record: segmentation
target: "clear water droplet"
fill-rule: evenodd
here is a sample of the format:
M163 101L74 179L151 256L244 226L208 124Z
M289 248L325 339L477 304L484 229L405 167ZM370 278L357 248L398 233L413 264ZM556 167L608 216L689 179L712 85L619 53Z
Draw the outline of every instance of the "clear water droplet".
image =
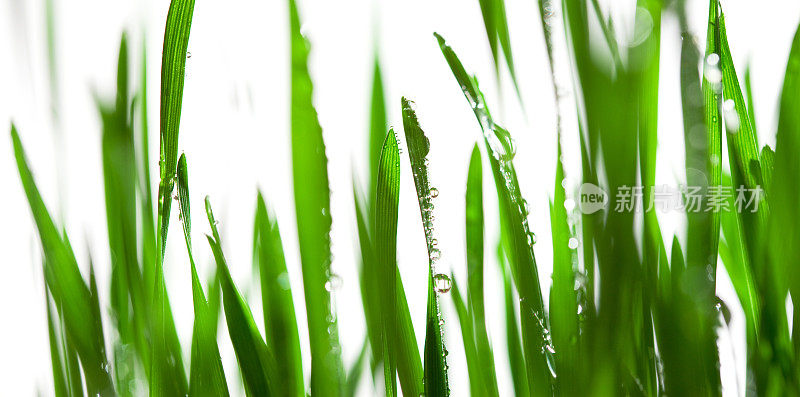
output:
M531 246L535 245L537 241L537 237L534 232L529 232L527 236L528 244Z
M567 212L572 212L574 209L576 205L575 201L573 199L569 198L564 201L564 208L565 208Z
M282 272L276 279L277 282L281 289L285 290L289 290L290 288L290 283L289 276L287 272Z
M340 276L334 273L332 273L329 277L325 284L325 286L326 290L330 292L336 290L340 288L342 284L342 280Z
M438 197L439 192L437 188L433 187L431 187L429 193L429 194L431 198L434 198Z
M513 159L515 155L516 149L513 139L508 131L500 126L494 125L491 130L487 135L489 145L492 150L493 154L498 160L509 161Z
M573 237L571 238L570 238L568 242L568 246L570 249L574 249L578 248L579 244L579 242L577 238Z
M189 51L187 51L186 55L187 59L191 58L192 56L191 52Z
M446 293L450 291L452 284L451 280L449 276L443 273L438 273L433 276L434 289L435 289L437 293Z
M434 247L431 251L430 249L429 257L431 261L437 261L441 256L441 252L439 249L435 248Z

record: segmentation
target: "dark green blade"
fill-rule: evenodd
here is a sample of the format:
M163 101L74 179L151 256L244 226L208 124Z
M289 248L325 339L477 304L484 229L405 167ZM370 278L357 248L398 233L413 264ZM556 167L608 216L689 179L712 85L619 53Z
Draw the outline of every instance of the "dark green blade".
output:
M516 312L517 300L514 296L514 293L508 264L504 254L502 244L498 244L497 256L503 280L504 291L505 323L507 346L508 355L515 395L519 397L529 395L529 389L525 363L520 340L519 325Z
M513 161L515 151L514 144L509 132L494 122L488 110L484 99L478 88L476 79L469 76L455 53L440 35L435 34L443 54L474 113L482 129L497 190L500 209L501 229L504 245L510 257L511 273L520 296L522 331L529 382L531 394L539 396L551 394L551 384L555 375L548 327L532 244L535 239L528 225L526 204L520 193Z
M18 171L38 230L45 257L45 279L60 315L64 320L67 336L77 352L82 364L89 388L103 395L114 395L111 377L108 371L108 364L104 351L104 341L95 324L101 320L94 318L95 311L92 306L92 295L80 273L75 257L66 240L62 237L45 205L33 178L16 127L12 123L11 134Z
M212 235L207 235L208 241L214 255L220 276L224 309L230 337L239 365L247 396L260 396L281 395L276 388L277 364L273 355L259 332L247 303L236 288L222 250L220 237L209 199L206 196L205 204Z
M192 341L189 389L191 395L205 394L219 396L225 396L229 395L216 338L217 321L210 311L197 271L192 252L191 233L191 216L188 183L188 172L185 154L181 154L177 168L177 179L181 219L191 268L192 290L194 313L194 323Z
M470 323L474 326L474 339L476 347L476 357L481 364L482 370L478 372L483 378L481 382L482 386L481 394L489 396L498 396L496 373L494 365L494 356L486 328L484 302L484 227L482 181L482 165L480 151L476 142L473 148L468 171L465 205L468 286L467 291L467 296L469 311L471 315Z
M67 385L65 368L61 358L61 352L59 340L56 331L55 319L52 312L51 304L51 298L49 292L45 289L46 306L48 326L48 337L50 352L50 356L54 385L54 395L57 397L66 397L70 396Z
M381 154L378 170L377 180L375 218L375 239L376 265L378 269L378 281L382 331L381 332L383 345L374 347L383 350L385 391L387 396L393 396L397 395L396 385L397 357L398 350L395 345L400 337L398 333L397 320L397 272L395 272L400 175L399 151L394 131L390 130L386 137Z
M299 243L306 303L311 354L311 393L320 396L337 396L343 393L344 375L336 319L329 292L325 287L331 276L330 228L331 222L327 162L321 128L312 101L313 85L308 71L307 60L310 46L300 31L300 23L295 0L289 0L292 68L291 73L291 132L294 193Z
M279 364L277 371L279 390L286 396L305 396L301 351L297 323L290 282L284 255L280 231L277 222L268 210L261 192L259 192L256 213L258 236L258 260L264 316L266 344L271 347Z
M424 392L426 396L448 396L450 391L448 383L446 358L447 352L442 340L444 333L442 328L444 323L439 307L439 292L434 285L434 278L450 283L449 277L443 273L437 273L436 264L441 254L434 241L436 240L433 233L433 204L432 200L438 193L430 184L428 179L427 160L430 144L419 124L411 102L405 98L401 98L404 131L408 147L408 151L415 184L416 192L426 240L429 259L428 298L427 308L426 335L424 353ZM451 289L447 285L446 290Z

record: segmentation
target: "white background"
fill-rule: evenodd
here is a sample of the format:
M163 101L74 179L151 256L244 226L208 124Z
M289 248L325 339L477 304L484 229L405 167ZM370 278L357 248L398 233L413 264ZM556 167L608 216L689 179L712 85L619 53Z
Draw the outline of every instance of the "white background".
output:
M532 206L531 224L539 239L535 248L546 301L550 280L552 243L549 237L548 204L554 182L555 150L555 105L535 0L506 0L514 55L525 106L521 109L504 70L498 87L477 0L343 1L301 0L303 31L311 41L310 71L315 84L314 99L326 140L332 198L334 270L344 281L334 293L345 360L350 364L359 352L365 332L357 279L358 260L351 175L365 179L369 99L374 51L377 47L383 71L390 124L401 129L399 96L404 95L415 101L422 126L431 140L431 179L441 194L435 201L436 233L444 258L464 286L464 195L468 158L481 133L431 34L436 30L449 40L469 71L477 74L496 119L511 131L518 148L515 160L523 194ZM278 218L282 230L298 317L306 374L310 365L292 194L288 114L289 85L288 11L285 1L233 0L221 2L197 1L191 33L179 147L187 155L195 220L195 255L204 276L212 270L210 251L202 240L208 226L200 215L204 196L210 194L222 226L225 251L240 289L247 295L259 320L260 304L251 276L251 235L256 188L261 188ZM101 295L107 305L108 255L100 146L100 123L93 95L112 99L120 32L129 32L134 84L138 84L142 38L147 40L152 176L156 178L160 53L168 1L54 0L62 144L56 143L50 118L43 0L2 0L0 12L0 130L15 120L46 203L54 214L61 213L84 271L91 253L101 285ZM0 229L0 386L7 395L52 394L39 242L14 164L10 138L0 138L0 188L4 221ZM742 0L725 1L730 43L740 77L747 62L751 62L760 142L773 144L778 96L791 40L800 15L800 5L788 0L769 2L769 6ZM680 42L676 18L670 13L663 18L657 183L675 184L683 179L683 144L678 73ZM408 165L404 162L400 210L398 257L420 349L424 339L427 263L423 234ZM486 270L487 319L496 357L501 395L511 395L503 328L502 291L494 258L497 235L496 196L488 171L483 178L486 215ZM189 267L175 217L167 249L166 280L187 362L192 319ZM720 341L726 395L740 394L736 379L744 376L744 324L734 293L720 265L719 293L733 309L732 331ZM461 339L450 297L442 297L453 396L469 392ZM578 160L572 96L565 98L567 178L574 189ZM613 9L622 36L629 38L635 1L601 1L603 10ZM703 51L708 1L690 1L690 24ZM241 394L233 352L223 327L220 345L231 389ZM668 245L674 230L685 244L682 214L659 214ZM379 394L365 377L360 389L363 395Z

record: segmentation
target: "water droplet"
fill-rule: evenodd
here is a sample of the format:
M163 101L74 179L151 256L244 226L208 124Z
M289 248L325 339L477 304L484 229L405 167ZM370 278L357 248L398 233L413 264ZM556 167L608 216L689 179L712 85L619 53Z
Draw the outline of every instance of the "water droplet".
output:
M437 261L441 256L441 252L439 249L435 248L434 247L431 251L430 249L429 257L431 261Z
M191 58L192 56L191 52L189 51L188 50L186 55L187 59Z
M632 47L637 46L646 41L651 34L654 25L652 16L646 8L642 7L637 7L635 16L634 29L633 35L628 45Z
M573 211L576 205L575 201L573 199L569 198L564 201L564 208L565 208L567 212L569 212Z
M437 188L433 187L431 187L429 191L429 194L431 198L435 198L438 197L439 192Z
M709 83L716 84L720 83L722 78L722 73L719 67L719 63L720 59L718 54L712 52L706 59L703 74L705 78Z
M527 236L528 243L531 247L532 246L537 243L537 237L534 232L529 232Z
M431 246L436 247L438 244L438 240L434 238L432 240L431 238L430 244Z
M341 287L342 281L341 277L334 273L332 273L329 277L325 284L325 287L328 292L333 291L338 289Z
M737 112L735 106L735 102L731 99L727 99L723 105L724 119L727 129L731 133L737 133L739 129L740 125L740 119Z
M491 131L487 135L488 142L493 154L498 160L509 161L514 158L516 150L514 141L509 132L500 126L494 125Z
M174 195L173 193L173 199L174 201L178 201L179 200L179 196L176 192Z
M528 216L530 213L530 207L527 201L523 198L521 201L520 209L523 216Z
M720 58L718 54L714 53L711 53L706 59L707 64L713 66L718 65Z
M276 279L277 282L281 289L285 290L289 290L290 288L290 283L289 276L287 272L282 272Z
M579 242L577 238L573 237L569 239L568 244L568 245L570 249L574 249L578 248L579 244Z
M438 273L433 276L434 289L439 293L445 293L449 292L452 286L451 280L449 276L443 273Z

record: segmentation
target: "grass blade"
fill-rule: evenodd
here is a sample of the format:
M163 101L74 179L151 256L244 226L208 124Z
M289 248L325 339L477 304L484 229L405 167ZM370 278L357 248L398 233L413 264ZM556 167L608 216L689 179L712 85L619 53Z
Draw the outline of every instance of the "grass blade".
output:
M547 322L532 244L535 239L528 225L526 203L520 193L513 161L515 151L514 144L509 132L495 123L492 119L477 85L477 79L469 76L455 53L440 35L435 34L443 54L472 109L482 129L497 190L501 217L501 227L504 244L510 256L511 273L520 295L522 330L529 384L531 388L531 394L539 396L551 394L551 383L554 378L553 350Z
M449 290L450 278L445 274L437 272L436 265L441 253L434 242L433 215L433 204L432 199L439 193L429 183L426 160L430 147L429 141L421 128L410 102L405 98L401 99L403 123L421 216L425 234L429 259L428 298L427 309L426 334L424 353L424 392L426 396L448 396L450 391L448 383L446 358L447 352L442 340L443 336L443 321L439 308L439 291L445 292ZM438 283L445 283L444 288L434 285L434 279Z
M520 340L519 327L517 319L516 307L517 299L515 299L508 263L504 254L502 245L498 244L497 256L502 275L504 290L505 318L505 323L508 357L514 389L516 396L524 396L529 395L529 389L526 368Z
M197 395L206 393L217 396L225 396L229 395L216 338L217 323L210 310L197 271L192 252L191 233L191 217L188 184L188 172L186 158L182 153L179 159L177 169L177 179L181 219L191 268L192 289L194 312L194 323L192 341L190 376L189 387L190 394Z
M377 178L375 218L375 242L376 262L379 269L378 273L379 299L381 310L382 339L383 345L374 347L383 350L384 366L384 376L386 395L393 396L397 394L396 386L397 356L398 350L394 345L399 338L397 324L397 272L395 271L400 175L399 151L395 134L391 129L386 137L381 154Z
M291 124L292 157L294 184L294 192L300 253L301 258L311 352L311 394L323 396L337 396L343 393L344 377L337 328L329 291L325 287L331 276L330 230L331 224L327 163L322 133L312 101L312 84L307 65L309 46L307 41L300 32L300 22L295 1L289 0L292 63Z
M470 391L472 396L486 395L486 391L481 366L482 363L479 358L476 347L474 329L471 314L466 307L454 275L451 275L452 285L452 289L451 294L456 311L462 335L462 341L464 348L469 379Z
M268 210L262 195L259 191L256 214L258 235L258 260L264 316L266 344L272 348L277 362L282 363L277 369L278 389L286 396L305 396L302 362L295 310L278 224Z
M224 310L230 336L245 386L245 390L248 396L263 396L278 395L277 390L273 389L275 383L277 366L275 359L258 330L249 307L237 289L232 278L226 261L222 251L220 236L217 227L217 222L214 217L209 198L207 196L205 202L207 215L212 232L207 238L215 258L220 274Z
M66 240L60 234L42 199L34 180L16 127L11 124L11 136L18 170L39 234L45 257L45 276L47 284L66 327L66 334L78 353L90 389L104 395L114 395L113 386L104 351L104 342L102 334L98 334L95 324L100 320L93 317L95 311L92 307L92 295L80 273L75 257Z
M482 180L482 165L480 151L476 142L473 148L468 170L465 206L468 281L467 296L471 317L470 321L474 328L475 341L478 361L483 364L483 371L478 372L483 378L482 382L484 388L481 394L492 396L498 395L496 374L494 364L494 356L486 328L484 301L484 230Z

